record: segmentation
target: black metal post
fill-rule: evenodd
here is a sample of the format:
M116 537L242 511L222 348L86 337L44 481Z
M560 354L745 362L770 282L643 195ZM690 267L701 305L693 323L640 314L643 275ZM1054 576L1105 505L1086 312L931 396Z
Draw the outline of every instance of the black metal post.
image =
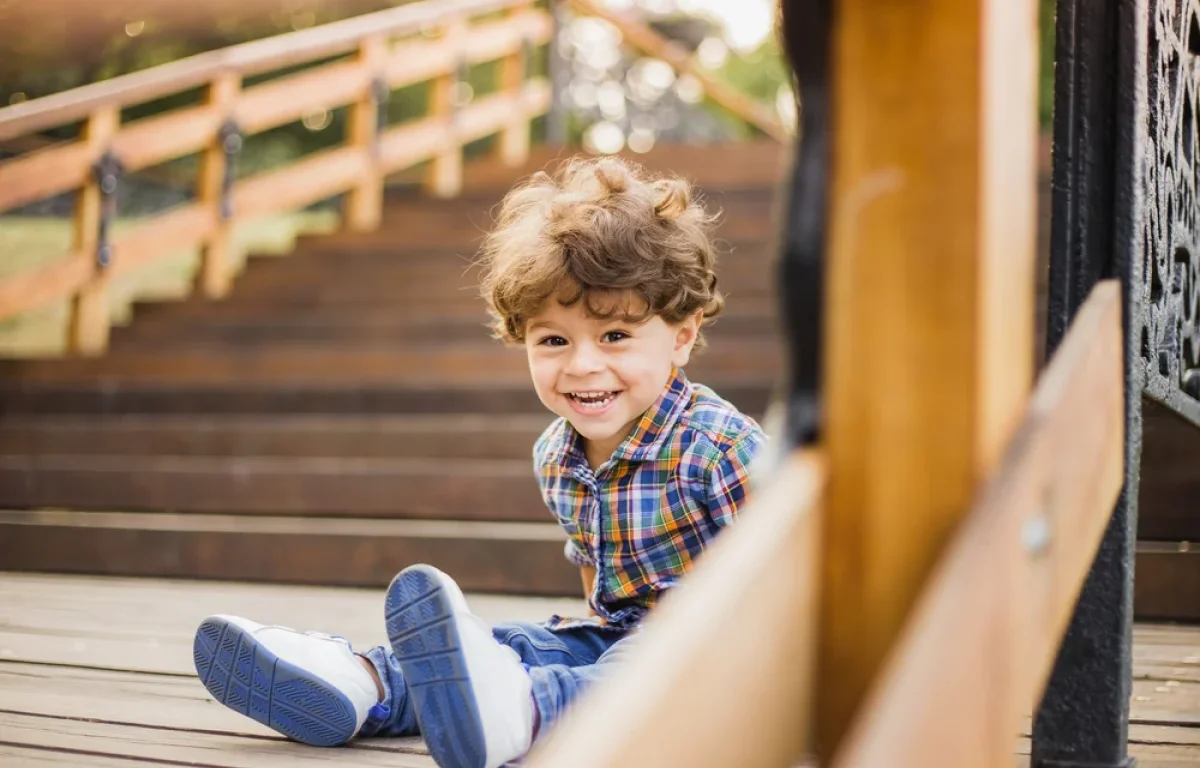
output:
M799 128L784 226L783 254L779 267L781 304L785 321L789 356L787 409L788 437L793 446L815 443L820 433L820 395L822 317L824 311L825 251L827 240L828 190L833 140L832 131L830 64L832 25L831 0L782 3L785 44L796 76L799 93Z
M1074 316L1098 280L1118 276L1124 283L1126 358L1126 482L1078 602L1034 722L1032 764L1036 768L1129 768L1135 761L1127 755L1133 609L1133 575L1136 535L1142 384L1133 363L1136 316L1131 310L1132 262L1137 232L1134 162L1136 147L1135 133L1131 128L1140 52L1136 3L1116 0L1059 0L1057 17L1053 187L1047 349L1050 354L1062 340Z

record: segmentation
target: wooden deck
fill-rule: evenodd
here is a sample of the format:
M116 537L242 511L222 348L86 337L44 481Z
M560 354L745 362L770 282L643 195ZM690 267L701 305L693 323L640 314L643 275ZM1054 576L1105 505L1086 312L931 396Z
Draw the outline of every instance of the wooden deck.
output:
M427 768L434 765L418 739L364 740L347 749L323 750L295 744L214 702L194 676L191 659L192 630L205 615L220 612L244 615L257 620L345 635L361 650L384 641L379 590L251 585L159 580L13 574L0 573L0 764L7 766L90 766L118 768L132 763L240 768L346 765ZM1132 750L1142 768L1200 766L1200 627L1146 625L1136 628ZM579 612L580 601L477 596L470 602L488 620L538 620L554 612ZM1027 738L1017 741L1016 765L1026 764Z

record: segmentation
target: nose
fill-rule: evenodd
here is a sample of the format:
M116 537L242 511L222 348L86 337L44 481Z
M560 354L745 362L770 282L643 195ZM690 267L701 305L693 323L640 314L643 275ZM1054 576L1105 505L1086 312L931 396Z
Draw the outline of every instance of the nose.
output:
M569 358L564 368L566 374L575 377L582 377L602 371L604 368L603 353L595 344L584 342L573 345Z

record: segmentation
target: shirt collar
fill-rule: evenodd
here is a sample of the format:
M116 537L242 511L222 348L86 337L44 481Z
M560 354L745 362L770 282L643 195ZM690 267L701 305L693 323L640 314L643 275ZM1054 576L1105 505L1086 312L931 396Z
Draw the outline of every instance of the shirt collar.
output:
M629 436L615 450L612 458L630 461L643 461L657 457L693 395L694 388L681 369L673 367L663 392L639 419ZM560 437L549 451L547 459L566 468L576 464L587 464L581 436L569 422L563 419Z

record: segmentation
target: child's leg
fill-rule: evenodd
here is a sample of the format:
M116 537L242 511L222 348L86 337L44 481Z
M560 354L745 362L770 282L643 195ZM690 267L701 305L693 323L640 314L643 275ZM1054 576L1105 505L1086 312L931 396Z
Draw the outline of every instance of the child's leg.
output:
M372 649L362 656L375 669L375 675L383 689L383 695L380 701L388 704L385 712L381 712L378 719L368 721L359 732L359 737L399 737L420 735L415 710L399 665L391 648L379 646Z
M552 725L585 689L608 673L622 660L636 640L634 635L612 633L607 637L600 638L609 641L606 650L598 656L593 663L582 665L567 663L557 663L530 665L528 669L532 684L532 692L537 712L536 738L547 732Z
M295 740L315 746L335 746L345 743L361 731L375 731L392 712L394 722L403 720L405 708L382 704L374 677L345 639L314 632L304 633L286 627L266 626L238 617L218 615L207 618L198 626L194 641L194 663L200 680L217 701ZM408 720L416 721L409 711Z
M592 627L555 633L535 624L509 624L490 628L469 610L460 590L450 577L428 566L413 566L396 577L388 591L385 614L388 634L410 694L422 734L436 762L443 768L496 768L524 754L532 743L543 698L547 719L551 721L587 681L604 673L598 663L623 634ZM574 666L585 671L575 676L571 671Z

